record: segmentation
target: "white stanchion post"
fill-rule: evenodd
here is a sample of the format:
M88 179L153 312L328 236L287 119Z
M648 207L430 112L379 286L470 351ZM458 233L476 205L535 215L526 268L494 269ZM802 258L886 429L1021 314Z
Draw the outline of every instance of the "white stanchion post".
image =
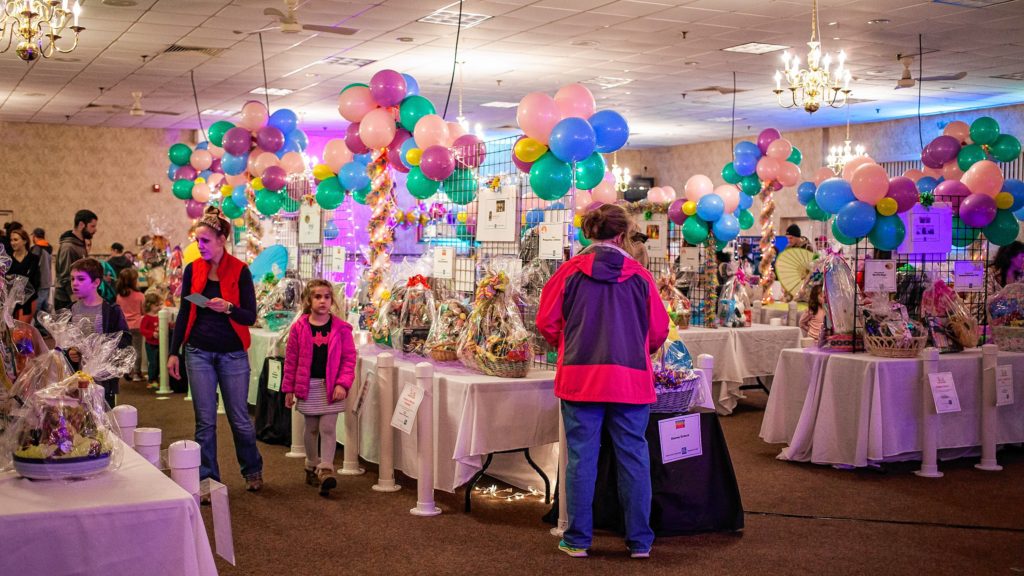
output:
M390 353L385 352L378 355L377 362L378 381L380 390L379 399L379 407L380 461L378 482L372 486L373 490L381 492L392 492L400 490L401 486L396 484L394 476L394 439L391 424L394 408L394 402L393 383L395 378L394 361L394 356Z
M167 369L167 361L169 354L169 342L170 338L169 329L170 310L162 309L158 313L159 354L160 370L158 395L166 396L172 393L169 383L169 375Z
M297 410L297 403L291 408L291 443L290 450L284 455L289 458L306 458L305 446L303 437L305 433L305 417Z
M799 325L799 319L798 306L797 302L793 301L788 303L787 322L787 326L793 327Z
M134 430L134 448L142 457L155 466L159 468L160 464L162 433L161 429L157 428L139 427Z
M114 407L111 411L114 419L118 423L119 434L120 438L130 447L134 448L134 434L138 421L138 413L136 407L125 404Z
M705 399L710 403L711 406L715 406L714 401L714 386L713 381L714 357L709 354L700 354L697 359L697 368L703 372L705 380L707 383L705 390L709 392L713 397ZM726 383L722 382L722 386L726 386Z
M564 424L561 413L561 401L559 401L559 455L558 478L557 480L558 490L559 514L557 523L555 527L550 529L551 534L558 537L562 537L569 526L569 517L567 504L566 487L566 473L568 461L568 452L566 434Z
M200 489L199 469L201 461L200 447L198 443L188 440L181 440L170 444L168 451L168 463L171 470L171 478L191 495L198 498Z
M940 478L944 474L938 469L937 458L937 432L939 416L936 412L928 376L938 372L939 351L932 346L924 350L923 369L921 387L921 396L922 400L921 411L922 420L921 429L922 461L920 470L914 472L917 476L929 478Z
M409 511L412 515L426 517L435 516L441 514L440 508L435 505L434 496L434 439L433 418L434 414L433 405L433 366L426 362L419 362L414 369L417 383L424 391L423 399L418 409L416 423L417 432L418 454L417 506Z
M752 322L760 324L764 323L764 312L763 305L758 301L753 304L752 315Z
M370 384L365 378L362 382L356 382L349 394L349 399L346 403L346 411L344 415L345 439L343 449L343 467L338 470L338 474L352 476L365 474L365 469L360 466L359 459L360 436L359 417L355 412L356 407L353 398L369 392L363 388ZM361 388L360 394L355 394L357 386ZM360 369L357 365L357 375Z
M997 463L997 431L998 423L996 379L996 371L998 351L998 347L993 344L982 345L982 390L981 401L982 405L981 424L982 456L980 463L975 465L977 469L987 471L1001 471L1002 467Z

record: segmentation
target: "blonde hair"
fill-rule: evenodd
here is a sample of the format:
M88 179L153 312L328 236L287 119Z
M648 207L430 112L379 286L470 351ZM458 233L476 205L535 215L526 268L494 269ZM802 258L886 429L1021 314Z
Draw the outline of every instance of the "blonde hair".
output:
M312 307L312 296L316 288L327 288L330 294L332 303L331 309L333 314L335 307L335 300L333 286L329 281L321 279L311 279L304 287L302 298L302 314L310 314Z
M144 300L144 313L148 314L152 310L162 308L163 302L161 295L155 292L146 292Z
M224 238L229 237L231 232L231 223L224 215L220 208L213 206L207 206L202 217L197 224L197 227L201 226L205 226L213 230L215 233Z

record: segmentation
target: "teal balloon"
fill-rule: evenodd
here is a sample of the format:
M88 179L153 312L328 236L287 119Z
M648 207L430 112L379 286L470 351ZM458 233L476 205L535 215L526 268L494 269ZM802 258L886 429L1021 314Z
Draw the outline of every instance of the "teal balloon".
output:
M869 241L875 248L885 251L890 251L895 250L903 243L906 233L905 226L901 218L897 215L883 216L879 215L876 220L874 226L868 236Z
M300 208L300 202L292 198L288 195L286 190L282 190L282 205L281 209L285 212L292 213L298 212Z
M953 245L959 248L964 248L970 245L977 240L980 235L981 229L968 226L957 216L953 216L953 226L952 224L953 236L952 241Z
M340 206L344 199L344 188L337 177L330 177L320 182L317 186L317 192L315 198L320 207L327 210L332 210Z
M245 209L233 201L226 201L222 202L221 209L225 216L232 220L241 217Z
M529 179L530 185L534 193L543 200L553 201L563 197L571 187L572 181L572 169L570 165L557 159L549 150L531 166Z
M590 190L599 185L606 173L606 165L601 153L595 152L575 165L576 188L583 190Z
M371 186L368 185L364 187L357 189L351 191L352 199L357 203L361 205L367 205L367 197L371 190Z
M405 98L401 103L399 107L400 125L410 132L413 132L416 124L422 117L436 113L434 106L427 98L417 95L413 95Z
M761 190L761 183L757 175L753 174L754 175L745 176L740 180L739 184L741 191L750 196L756 196Z
M225 120L221 120L212 124L209 129L208 132L209 141L216 146L221 147L223 146L223 138L226 132L236 126L232 123Z
M707 239L709 234L709 228L706 222L695 216L691 216L683 223L683 236L685 241L692 245L699 245Z
M983 145L992 143L999 137L1000 129L998 122L994 119L990 117L981 117L974 121L970 127L970 134L971 138L975 144Z
M175 197L182 200L188 200L192 199L192 191L194 184L192 180L176 180L172 187L172 192Z
M850 246L855 245L858 241L857 239L848 237L841 232L836 226L835 220L833 220L831 224L831 228L833 235L836 240L842 244Z
M343 93L347 90L354 87L364 87L369 88L368 84L362 83L350 83L342 89L339 93L339 94Z
M271 216L275 214L281 209L283 198L279 192L273 192L265 189L257 192L255 196L255 206L260 213L266 216Z
M811 197L806 207L807 214L810 219L817 221L825 221L829 219L830 215L819 207L815 199Z
M577 240L582 247L587 247L592 243L584 234L582 229L577 229Z
M747 230L753 227L755 222L754 217L750 211L746 210L740 210L737 216L740 226L741 230Z
M185 144L177 143L170 147L168 154L170 161L177 166L185 166L189 164L192 151L190 147Z
M422 200L428 199L434 195L440 187L441 183L427 178L419 167L417 166L411 168L407 176L406 185L411 195L416 198Z
M466 223L458 223L456 230L457 237L464 239L470 239L471 235L468 227Z
M999 246L1004 246L1016 240L1018 234L1020 230L1019 222L1012 212L1008 210L998 210L995 219L987 226L983 230L986 238L993 244Z
M991 153L999 162L1011 162L1017 159L1021 154L1022 149L1020 141L1014 136L1007 134L1001 134L990 146Z
M737 173L733 162L728 162L723 168L721 174L725 181L730 184L739 184L743 177Z
M975 143L962 148L958 154L957 159L958 167L965 172L976 163L987 158L986 152L979 143Z
M790 154L787 161L799 166L802 161L802 153L797 147L793 146Z
M466 205L473 201L476 197L478 187L478 183L472 171L465 168L461 168L454 171L448 178L443 181L443 189L448 198L454 203L460 205Z

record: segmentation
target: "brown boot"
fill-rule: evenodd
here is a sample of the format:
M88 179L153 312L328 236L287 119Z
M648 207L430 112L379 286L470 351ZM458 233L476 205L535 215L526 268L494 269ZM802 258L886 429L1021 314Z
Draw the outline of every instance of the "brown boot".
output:
M262 489L264 484L262 474L261 472L245 477L245 486L246 491L253 492L257 492Z
M314 487L319 485L319 480L317 474L316 469L305 468L305 482L309 485Z
M337 482L332 468L321 468L316 471L316 476L319 482L319 494L324 497L328 496L329 492L337 487Z

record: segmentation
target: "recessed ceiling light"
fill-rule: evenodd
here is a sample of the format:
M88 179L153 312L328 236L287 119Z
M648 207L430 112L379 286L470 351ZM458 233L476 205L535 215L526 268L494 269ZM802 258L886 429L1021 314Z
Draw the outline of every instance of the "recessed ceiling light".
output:
M838 41L842 39L839 37L833 37L832 40L834 41Z
M484 103L479 106L485 107L498 108L515 108L520 104L517 102L493 101L491 102Z
M873 19L868 21L867 23L872 25L881 24L887 24L891 23L891 20L886 18L881 18L877 19Z
M600 42L591 40L578 40L570 43L572 46L585 47L595 47L600 46Z
M583 83L591 84L595 84L599 86L603 89L608 89L624 85L632 82L632 79L612 77L600 76L588 80L584 80Z
M751 54L763 54L785 49L789 48L790 46L751 42L731 47L722 49L724 51Z
M135 0L102 0L101 4L108 6L119 7L130 7L135 6L139 3Z
M285 96L294 92L290 89L280 88L271 88L257 87L250 91L250 94L278 96Z
M345 66L352 66L357 68L366 66L377 61L376 60L334 56L333 56L322 59L320 63Z
M631 92L630 91L626 91L625 94L627 95L631 95Z
M400 37L396 38L399 42L408 43L410 43L414 41L414 37L402 36L404 37Z
M228 116L232 114L229 110L213 109L207 109L202 111L201 115L216 116Z
M316 78L314 77L319 77L320 75L316 73L312 73L306 73L305 76L307 77Z
M745 117L728 117L722 116L720 117L713 117L704 119L708 122L725 123L730 123L734 120L736 121L745 120Z
M836 21L831 21L833 22L828 22L828 26L837 26L838 24L838 22Z
M461 12L447 9L456 4L451 4L419 19L418 22L431 23L443 25L459 26L461 21L461 28L470 28L479 24L491 18L489 15Z

